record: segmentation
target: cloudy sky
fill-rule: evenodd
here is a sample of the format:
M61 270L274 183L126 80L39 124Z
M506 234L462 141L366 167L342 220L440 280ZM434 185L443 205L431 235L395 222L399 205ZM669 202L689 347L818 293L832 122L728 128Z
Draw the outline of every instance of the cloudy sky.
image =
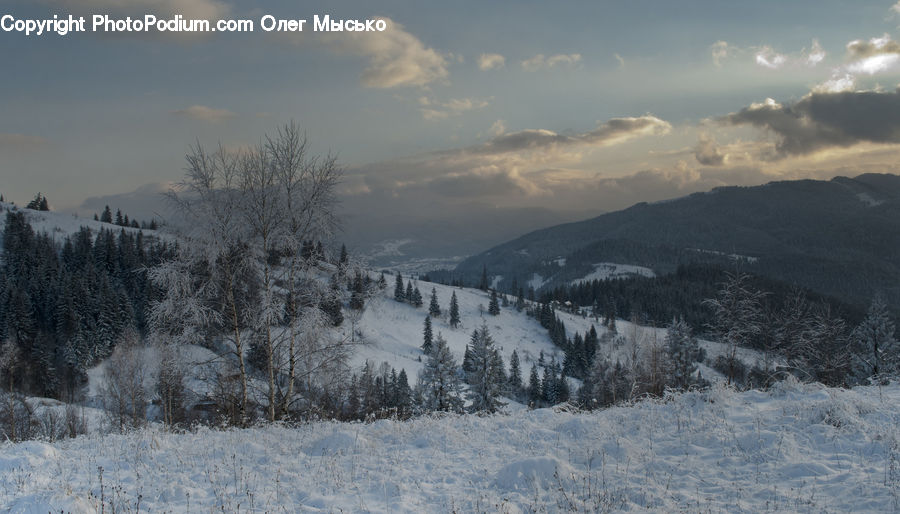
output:
M0 193L23 204L39 190L59 209L90 209L109 198L134 202L180 178L188 144L248 145L292 118L305 128L316 151L336 151L347 173L341 188L346 204L402 214L438 210L446 217L481 205L496 209L527 207L582 213L607 211L727 184L757 184L777 179L896 171L900 162L900 3L825 0L730 2L717 1L531 2L269 1L261 4L227 0L0 0L0 13L28 19L68 13L254 19L255 33L190 36L69 34L25 37L21 32L0 33ZM314 13L346 18L383 18L389 23L386 32L367 34L333 33L274 34L261 31L258 22L265 13L281 18L312 18Z

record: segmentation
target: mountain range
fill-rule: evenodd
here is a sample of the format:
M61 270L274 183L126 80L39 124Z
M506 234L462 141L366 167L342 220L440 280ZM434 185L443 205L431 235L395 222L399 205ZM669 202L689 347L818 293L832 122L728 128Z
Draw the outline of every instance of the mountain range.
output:
M562 224L532 232L463 260L451 275L467 281L477 280L486 269L495 287L508 291L514 278L519 285L530 284L537 289L574 282L607 263L621 263L649 268L658 275L674 272L679 265L702 263L737 269L793 284L860 306L867 304L875 294L881 294L895 309L900 307L900 176L887 174L864 174L851 178L839 176L827 181L813 180L779 181L753 187L723 187L663 202L645 203L578 222Z

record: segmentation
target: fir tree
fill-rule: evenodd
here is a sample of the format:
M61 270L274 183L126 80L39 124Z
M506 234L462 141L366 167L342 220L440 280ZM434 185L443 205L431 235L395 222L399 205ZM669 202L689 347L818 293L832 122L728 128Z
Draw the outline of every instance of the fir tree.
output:
M49 207L47 199L39 191L34 199L29 202L26 206L26 208L35 210L44 211L49 211Z
M386 289L387 285L387 283L385 275L383 271L382 271L379 278L378 283L378 287L381 291L382 290Z
M486 265L483 265L483 270L481 278L479 285L479 289L486 292L489 288L488 275L487 277Z
M568 381L565 374L561 373L557 378L556 387L557 403L564 403L570 400L571 393Z
M414 307L418 308L423 305L423 299L421 294L417 286L412 290L412 298L411 302Z
M408 303L413 304L414 302L414 296L413 291L412 280L408 280L406 284L406 288L404 293L404 297Z
M356 374L353 374L349 385L347 403L346 414L349 419L359 419L361 416L361 398L358 378Z
M697 369L696 361L701 357L701 350L698 342L693 335L690 326L681 318L674 320L667 330L665 341L667 351L670 357L672 377L675 387L682 389L686 389L692 385Z
M408 382L408 377L405 369L401 369L396 381L392 388L394 397L393 402L394 406L397 410L398 416L404 418L408 416L412 406L412 392Z
M557 380L552 366L546 366L543 373L542 384L541 398L544 403L551 406L556 404L558 396L557 384Z
M100 221L104 223L112 223L113 219L112 218L112 214L109 206L107 205L106 205L100 217Z
M489 315L496 316L500 314L500 307L496 290L492 290L491 293L489 305L488 309Z
M869 307L866 317L852 333L851 338L856 348L857 362L857 369L862 378L877 377L881 375L895 373L900 363L900 345L894 336L895 332L895 326L888 313L886 305L880 296L876 296Z
M402 276L398 271L396 278L396 283L394 293L394 299L399 302L403 302L407 299L404 290L404 286Z
M510 392L517 397L521 395L523 384L522 380L523 380L520 367L520 360L517 351L514 350L510 358L509 385Z
M529 377L528 394L529 406L534 408L541 405L542 389L537 367L536 365L532 365Z
M322 301L321 305L321 309L329 318L334 326L340 326L344 320L341 305L341 289L336 275L332 275L329 282L329 288L328 293ZM296 313L288 312L288 319L295 319ZM288 308L295 302L287 302Z
M342 243L338 264L339 269L345 269L348 263L348 256L346 246Z
M361 272L357 272L354 278L352 291L349 305L351 309L358 310L363 310L365 303L365 287L362 274Z
M465 347L462 365L462 369L468 383L470 374L474 373L475 368L474 363L473 356L470 344L467 343L466 347Z
M455 290L452 294L451 299L449 310L450 319L449 321L451 328L457 328L460 324L460 316L459 307Z
M423 342L421 346L422 349L425 354L430 354L432 350L433 341L433 337L431 317L427 315L425 318L423 332Z
M457 412L462 409L462 401L459 393L460 387L456 363L443 337L439 333L434 340L432 352L430 353L420 376L421 392L424 409L431 411L446 411Z
M505 404L498 399L504 388L504 375L502 363L486 324L482 324L482 326L473 332L470 342L471 349L472 371L468 376L471 387L468 393L468 397L471 402L471 412L495 412Z
M438 301L436 290L433 286L430 302L429 309L429 314L431 317L438 318L441 314L441 310Z

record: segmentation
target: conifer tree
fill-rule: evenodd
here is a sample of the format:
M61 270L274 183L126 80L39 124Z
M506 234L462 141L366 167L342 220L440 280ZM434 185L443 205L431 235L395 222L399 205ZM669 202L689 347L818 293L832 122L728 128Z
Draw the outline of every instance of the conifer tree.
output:
M408 416L412 406L412 392L408 382L408 377L405 369L401 369L396 381L392 386L394 396L393 401L394 406L397 410L398 415L403 419Z
M429 309L429 314L431 317L438 318L441 314L441 310L438 301L436 290L433 286L430 302Z
M104 223L112 223L113 220L111 211L109 206L107 205L106 205L100 217L100 221Z
M504 388L504 375L502 363L486 324L482 324L480 328L475 329L470 340L472 369L468 377L471 387L468 393L468 397L471 402L471 412L495 412L505 404L498 399Z
M542 401L551 406L556 404L558 396L557 385L557 380L553 369L554 365L544 367L544 371L542 379L542 392L541 397Z
M486 292L489 288L488 278L486 269L486 265L484 265L482 274L481 279L479 285L479 289Z
M404 302L406 299L406 295L404 290L404 286L402 276L398 271L396 278L396 283L394 293L394 299L399 302Z
M416 285L412 292L412 298L411 302L414 307L418 308L423 305L423 299L421 293Z
M520 367L520 360L516 349L514 350L510 358L509 387L510 392L518 398L521 394L523 385L522 380L523 380Z
M342 243L338 264L339 268L342 269L346 268L348 261L348 256L346 246Z
M537 367L536 365L532 365L529 377L528 394L529 405L534 408L541 405L542 389Z
M852 333L851 338L856 348L858 374L863 378L875 377L896 372L900 363L900 344L895 338L895 326L891 319L884 301L880 296L876 296L869 307L866 317Z
M500 307L496 290L492 290L491 293L488 311L490 315L495 316L500 315Z
M452 294L451 299L449 310L450 319L449 321L451 328L457 328L461 322L460 317L459 307L455 290Z
M355 274L349 305L351 309L358 310L363 310L365 303L365 287L362 274L360 271Z
M439 332L434 341L432 352L430 353L420 376L421 392L424 409L431 411L447 411L456 412L462 410L462 401L460 397L460 390L459 377L456 364L444 338Z
M682 318L674 320L667 330L665 341L667 351L670 357L672 377L675 387L682 389L686 389L692 385L697 368L696 362L701 355L699 344L693 335L690 327Z
M433 342L433 337L431 317L428 315L426 315L424 323L423 334L423 342L421 346L422 349L425 354L430 354L432 350Z

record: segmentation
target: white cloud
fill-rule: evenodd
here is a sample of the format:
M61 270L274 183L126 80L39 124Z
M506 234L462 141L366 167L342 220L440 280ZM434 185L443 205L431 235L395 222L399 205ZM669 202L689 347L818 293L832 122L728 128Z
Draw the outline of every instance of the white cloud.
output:
M469 98L455 99L451 99L445 102L435 102L427 97L420 97L418 101L420 105L420 111L426 120L433 121L445 119L452 116L456 116L469 111L479 110L490 105L487 100Z
M478 66L480 70L485 71L501 68L505 65L505 57L502 55L494 53L484 53L478 59Z
M506 129L505 122L502 120L497 120L490 126L489 132L493 137L499 136L505 133Z
M852 61L846 68L850 73L863 73L871 75L885 71L894 67L900 60L900 44L892 40L889 35L885 34L880 37L872 38L867 41L855 40L847 44L847 49Z
M728 57L733 49L725 40L721 40L710 45L710 51L713 63L717 67L721 67L723 60Z
M812 92L817 93L835 93L854 90L856 85L856 80L854 76L848 73L841 75L836 75L823 83L816 86L812 89Z
M615 52L614 56L617 61L618 61L619 65L620 68L624 68L626 64L625 60L622 56Z
M807 52L806 61L807 65L813 67L817 65L824 60L827 54L822 48L818 40L813 38L811 49Z
M581 55L577 53L571 54L557 54L547 57L543 54L538 54L531 58L521 62L521 66L525 71L532 72L538 71L542 69L548 69L557 66L572 66L578 64L581 60Z
M769 45L742 47L734 46L723 40L718 41L708 47L715 66L721 67L726 59L731 59L736 57L745 58L748 54L753 56L753 60L756 65L770 69L806 67L815 67L825 60L827 53L817 39L812 39L810 46L799 51L787 53L780 52Z
M787 56L778 53L768 46L764 46L755 54L755 60L758 65L771 69L776 69L782 67L788 60Z
M194 105L187 108L173 111L171 112L174 114L202 121L213 123L218 123L235 116L235 113L224 109L217 109L201 105Z
M447 59L437 51L428 47L415 36L405 30L403 26L385 17L373 17L387 22L387 29L382 32L359 32L337 33L324 36L336 49L369 59L368 65L362 74L361 81L365 87L384 88L422 86L444 79L448 76Z

